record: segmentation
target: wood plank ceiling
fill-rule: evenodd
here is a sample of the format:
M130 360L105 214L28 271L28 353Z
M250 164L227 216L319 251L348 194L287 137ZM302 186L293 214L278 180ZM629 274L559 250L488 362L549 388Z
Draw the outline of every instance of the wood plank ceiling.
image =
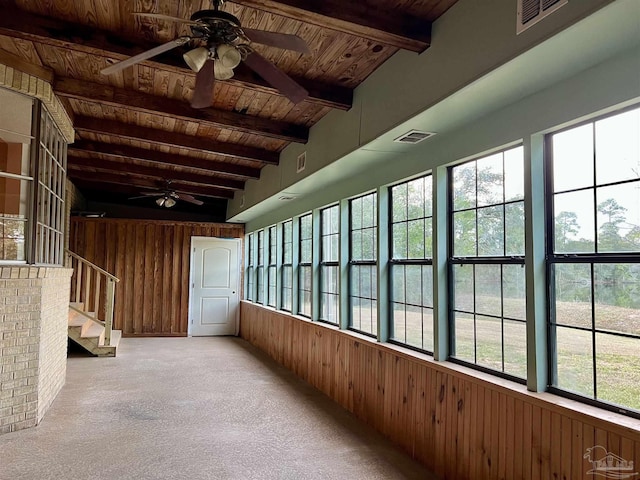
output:
M400 48L422 53L430 44L431 23L453 5L457 0L364 0L346 2L339 0L240 0L224 3L223 10L239 18L243 27L297 35L307 41L311 54L303 54L252 43L256 51L274 63L310 92L307 99L295 105L242 63L231 80L215 81L213 103L209 108L195 109L189 106L196 76L185 64L181 55L192 47L186 45L108 76L100 74L100 69L190 32L188 25L132 15L132 12L151 12L188 19L194 11L213 8L209 0L0 0L0 51L45 68L54 77L54 87L75 122L76 141L68 150L68 175L88 198L108 202L153 205L149 198L128 200L144 191L162 187L167 179L175 191L192 194L206 203L200 209L222 208L247 179L259 178L262 166L278 163L279 152L291 142L307 142L309 129L332 109L349 110L355 88Z

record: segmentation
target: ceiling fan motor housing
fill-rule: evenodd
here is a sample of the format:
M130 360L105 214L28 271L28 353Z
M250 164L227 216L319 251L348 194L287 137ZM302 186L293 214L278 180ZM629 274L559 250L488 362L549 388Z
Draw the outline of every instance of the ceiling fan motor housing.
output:
M238 37L240 33L240 22L237 17L229 13L217 10L202 10L194 13L191 17L191 21L200 23L203 25L191 25L191 29L194 37L201 38L205 38L211 43L217 44L234 42Z

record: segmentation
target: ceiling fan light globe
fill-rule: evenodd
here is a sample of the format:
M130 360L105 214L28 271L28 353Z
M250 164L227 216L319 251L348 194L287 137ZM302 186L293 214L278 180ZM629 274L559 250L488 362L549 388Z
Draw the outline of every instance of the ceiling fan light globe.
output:
M169 197L165 199L164 205L166 208L170 208L174 206L176 204L176 200L170 197Z
M163 197L161 197L155 200L156 204L161 207L165 204L165 198Z
M185 62L195 73L199 72L203 67L209 57L209 50L204 47L198 47L188 52L183 55Z
M232 68L224 67L218 59L214 63L214 76L216 80L228 80L234 76L234 72Z
M232 69L236 68L240 63L242 59L242 56L239 50L235 47L231 45L226 44L222 44L217 47L217 56L219 61L223 66L227 68Z

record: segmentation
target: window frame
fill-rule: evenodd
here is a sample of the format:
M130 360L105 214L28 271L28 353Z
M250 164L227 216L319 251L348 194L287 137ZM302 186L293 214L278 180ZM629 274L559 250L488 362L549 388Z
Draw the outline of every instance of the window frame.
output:
M293 307L293 218L282 222L282 242L281 246L282 250L282 262L280 276L281 305L280 310L287 312L292 313ZM285 254L287 250L286 245L289 245L289 251L290 257L288 262ZM285 276L288 275L290 288L286 286ZM287 227L289 227L290 233L290 238L287 240ZM288 300L290 307L285 309Z
M33 215L35 214L33 204L33 195L34 177L29 175L17 174L6 172L0 172L0 179L4 179L15 180L21 182L25 182L26 192L20 192L26 203L25 213L24 218L17 218L6 216L0 212L0 222L9 221L17 221L23 223L23 248L22 252L24 258L20 259L0 259L0 266L7 265L23 265L28 264L30 257L33 258L31 250L35 239L32 233L33 228L32 221ZM31 152L29 152L29 160L28 171L32 172L31 157ZM4 239L4 236L0 236L0 239Z
M247 292L245 296L247 301L255 302L255 269L254 246L255 238L253 232L247 235L247 266L246 270L247 284Z
M0 265L64 266L65 262L66 234L67 225L66 198L67 142L53 118L40 100L34 100L32 105L31 128L32 138L29 146L27 174L14 174L3 172L2 177L26 182L26 193L21 192L26 205L24 218L1 217L8 220L21 221L24 225L24 234L23 259L1 259Z
M447 236L447 287L448 297L449 351L448 360L496 376L522 384L527 384L527 372L523 378L505 371L505 349L504 334L505 320L511 322L518 322L524 326L526 336L527 320L525 311L525 319L518 319L504 316L504 267L515 265L525 269L525 252L521 255L507 255L506 228L506 205L521 203L525 205L525 193L523 184L522 198L518 200L507 201L505 186L505 153L518 148L524 148L522 143L498 149L490 153L480 155L447 167L447 217L448 221ZM504 255L478 255L478 209L502 206L503 246ZM500 266L500 308L501 312L500 316L477 312L476 303L476 284L475 280L476 266ZM501 371L478 363L477 323L476 316L499 319L501 332ZM502 202L498 202L479 206L477 200L478 196L477 162L497 154L502 154ZM476 166L475 185L475 193L476 199L475 206L458 210L454 210L454 168L475 162ZM458 212L475 210L475 255L455 256L454 214ZM455 316L456 312L473 316L473 334L474 362L455 357L456 345L456 339ZM455 298L455 266L471 266L473 270L473 311L464 311L456 309ZM525 373L527 366L529 354L525 346ZM523 231L525 226L523 216Z
M429 308L423 305L413 305L406 302L400 302L394 301L394 293L393 270L397 267L419 266L423 268L428 267L433 268L433 249L429 258L426 254L426 248L424 258L409 258L408 253L406 258L398 258L394 257L394 225L405 223L407 224L407 249L409 249L408 229L408 225L410 221L431 219L431 237L433 242L433 224L434 218L433 203L431 200L431 215L409 219L408 212L409 205L408 200L405 207L407 215L405 220L394 221L394 200L393 189L408 184L416 180L430 178L431 183L432 201L433 197L433 174L429 173L392 185L388 187L389 206L388 219L389 258L388 262L389 268L389 283L388 288L389 310L389 343L396 344L414 350L431 355L433 355L433 350L428 350L406 342L401 341L393 336L395 323L394 319L395 305L405 305L405 330L406 328L406 307L410 306L422 308L428 308L432 311L432 324L431 328L434 332L436 319L433 303ZM422 330L422 344L424 348L424 324ZM406 300L406 282L404 297ZM434 280L432 271L432 284ZM423 292L422 284L420 291Z
M298 217L298 253L297 276L298 283L297 290L297 295L298 299L297 306L297 315L311 319L313 310L313 246L314 242L313 225L313 217L311 212ZM302 245L304 241L311 241L309 250L310 254L309 260L302 260ZM309 237L303 237L303 224L308 218L310 235ZM309 295L309 312L304 311L304 301L303 303L304 294ZM307 271L309 275L309 290L304 288L304 276Z
M347 267L348 273L348 298L349 312L347 322L348 329L370 337L377 338L378 334L377 316L370 319L374 331L370 332L354 327L353 312L354 308L353 303L354 298L362 299L370 301L372 305L375 304L376 312L378 311L378 301L380 296L377 290L378 270L378 255L377 238L380 226L377 217L379 199L377 191L372 191L353 197L348 200L348 242L349 247ZM364 198L370 196L374 199L374 224L372 227L358 228L357 231L361 231L365 229L373 229L376 239L373 246L375 251L372 260L364 259L354 260L353 255L353 202ZM371 271L375 272L376 280L371 282L372 292L375 291L375 298L371 298L353 295L354 268L359 268L362 267L371 267ZM360 327L363 321L360 318Z
M266 305L275 308L277 299L277 251L277 228L275 225L268 228L268 239L269 241L267 255L267 294Z
M64 264L65 233L65 211L67 143L52 117L39 101L34 110L34 118L38 125L38 133L35 137L33 144L34 152L37 156L36 167L34 172L35 204L34 224L33 228L35 236L32 249L34 263L39 265L60 266Z
M635 183L640 187L640 179L623 180L598 184L597 179L597 155L595 130L597 122L636 110L640 110L640 103L631 106L591 118L548 133L544 137L545 226L546 230L545 247L546 254L547 308L546 322L547 332L547 358L548 392L600 408L640 419L640 410L598 398L598 378L596 336L602 334L637 340L640 348L640 335L629 334L617 331L600 329L596 325L595 269L597 265L616 264L640 264L640 251L598 252L598 230L597 189ZM572 193L580 191L594 191L594 208L593 215L594 227L593 252L555 252L555 197L560 194ZM588 186L554 191L554 173L553 136L587 125L592 125L593 133L593 180ZM589 265L590 305L591 311L590 328L556 322L554 304L556 299L555 276L556 265ZM593 388L593 397L558 386L558 354L557 327L570 330L578 330L590 334L591 342L590 346Z
M340 241L340 204L334 204L320 209L320 237L319 244L320 248L319 271L319 296L320 304L318 320L333 325L340 325L340 255L339 251ZM337 236L338 251L336 253L336 260L325 260L326 253L324 246L324 238ZM335 313L336 317L335 322L323 317L323 313L325 302L325 295L335 297ZM337 231L326 233L324 229L325 222L324 217L325 213L331 215L335 210L338 220L338 226ZM331 292L325 291L324 287L325 273L330 269L335 269L336 287L335 292Z
M263 305L265 304L265 287L264 283L265 255L265 232L264 229L257 231L257 251L256 274L256 303Z

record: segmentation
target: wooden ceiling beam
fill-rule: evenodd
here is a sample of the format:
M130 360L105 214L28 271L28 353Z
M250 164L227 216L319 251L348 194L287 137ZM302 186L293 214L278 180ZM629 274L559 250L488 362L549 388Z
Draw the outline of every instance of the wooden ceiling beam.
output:
M54 73L52 69L42 66L34 64L3 49L0 49L0 63L45 81L45 82L52 83L54 79Z
M11 5L2 5L2 15L0 15L0 34L12 37L109 58L119 61L153 48L159 44L140 39L125 38L120 34L98 29L93 27L38 15L21 10ZM351 109L353 98L353 90L339 85L332 85L296 76L291 77L310 93L306 101L321 106L343 110ZM234 78L224 81L236 87L251 89L263 93L281 95L279 91L242 63L235 71ZM179 48L153 58L143 64L184 75L196 76L185 64Z
M234 2L244 6L261 10L325 28L370 39L377 42L420 53L428 48L431 42L431 22L398 12L391 3L385 8L374 8L364 2L337 0L234 0Z
M265 164L277 165L279 160L279 153L257 148L217 141L204 137L200 137L123 123L116 121L83 116L77 116L74 120L74 127L77 131L110 136L125 138L142 142L148 142L210 153L228 157L258 162Z
M68 166L71 168L82 169L89 168L98 170L109 173L125 173L163 180L181 181L185 182L235 190L242 190L244 187L244 181L233 180L226 178L215 177L210 175L179 171L130 163L126 164L118 161L79 157L74 155L68 155Z
M68 168L68 177L72 180L79 180L85 182L90 182L100 185L106 184L123 185L128 185L134 190L139 188L164 191L164 183L153 180L129 175L125 173L120 174L87 172L83 170L72 168ZM233 198L234 194L232 190L210 187L206 187L187 184L180 182L172 182L171 189L179 193L184 193L203 196L228 199Z
M309 129L304 126L241 114L231 111L220 110L212 108L194 109L184 102L102 84L69 78L57 78L54 85L54 92L63 97L128 109L155 115L166 116L192 122L197 122L202 125L222 129L231 129L250 134L259 135L291 142L307 143L308 139Z
M260 168L251 167L229 163L213 161L205 159L140 148L124 145L79 140L69 146L69 153L84 156L98 154L103 156L115 158L144 160L162 166L171 166L195 168L222 175L238 177L244 179L260 179Z

